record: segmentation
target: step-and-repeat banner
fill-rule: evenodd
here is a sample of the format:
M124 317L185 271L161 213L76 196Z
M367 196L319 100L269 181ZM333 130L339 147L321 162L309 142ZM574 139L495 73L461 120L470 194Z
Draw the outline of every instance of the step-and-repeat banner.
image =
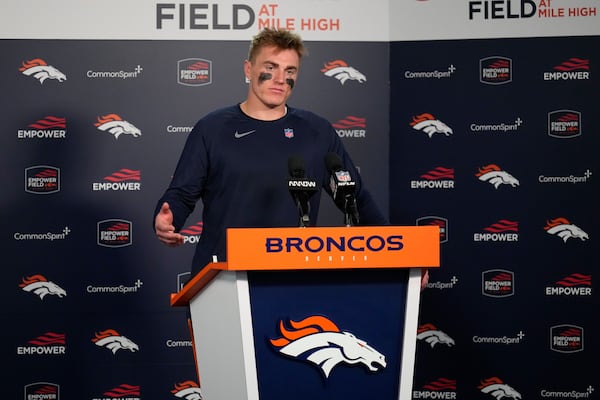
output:
M594 245L599 216L595 206L598 137L596 61L600 55L598 1L536 0L506 1L375 1L309 0L293 5L283 2L152 3L140 0L93 3L5 1L0 14L1 168L5 191L0 201L5 272L1 285L3 337L0 353L7 370L2 381L6 397L30 399L197 399L201 396L184 309L169 307L169 297L188 279L193 247L202 233L201 204L182 230L187 242L177 250L164 247L155 238L151 221L155 203L168 183L185 140L196 120L211 110L243 100L247 90L242 68L250 37L264 26L284 27L301 33L310 49L289 105L310 109L329 119L353 156L372 193L396 225L439 225L443 268L432 273L428 289L422 294L413 399L594 399L599 385L593 367L598 348L597 296L593 295ZM343 215L325 198L319 225L343 225ZM331 374L343 374L352 393L353 374L374 374L365 368L336 367ZM315 371L316 382L326 385L328 380ZM352 321L336 321L350 332Z

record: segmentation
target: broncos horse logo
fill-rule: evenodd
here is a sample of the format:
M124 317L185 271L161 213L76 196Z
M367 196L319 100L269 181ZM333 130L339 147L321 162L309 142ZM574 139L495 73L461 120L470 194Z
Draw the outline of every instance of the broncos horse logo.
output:
M186 400L203 400L200 387L195 382L191 381L186 381L176 384L175 383L175 388L170 392L174 394L174 396L178 398L182 398Z
M453 130L448 126L440 120L435 118L432 114L428 113L424 113L417 116L415 116L410 124L415 130L423 131L431 138L435 134L443 134L446 136L453 134Z
M132 352L139 351L139 346L129 339L125 337L120 335L116 330L112 329L108 329L96 334L92 340L96 345L101 347L105 347L111 350L115 355L118 350L124 349L129 350Z
M31 276L22 279L22 283L18 285L24 290L28 292L32 292L37 295L42 299L48 294L55 295L61 298L67 295L66 291L56 284L52 282L47 280L44 276L38 274Z
M452 338L445 333L438 329L435 325L431 324L424 324L418 328L417 337L418 340L424 340L431 345L432 349L438 343L447 345L449 347L454 346L455 342Z
M324 68L320 70L328 77L333 77L339 80L342 85L349 80L354 80L363 83L367 80L366 76L359 71L352 67L348 65L345 61L341 60L335 60L324 65Z
M504 398L511 398L515 400L519 400L522 398L521 394L511 387L503 382L502 380L496 377L492 377L482 381L478 388L484 393L492 395L496 400L500 400Z
M270 340L271 344L281 353L291 357L311 362L320 367L326 378L330 375L332 369L340 363L355 364L364 364L369 370L374 372L386 367L385 356L378 352L364 341L357 338L351 333L342 331L328 318L321 316L312 316L298 322L289 320L292 330L287 330L282 320L278 326L283 337Z
M564 242L571 238L578 238L584 241L589 239L589 235L584 231L580 228L575 225L570 223L566 218L560 217L548 221L544 228L548 234L556 235L563 239Z
M509 186L515 187L519 185L519 181L507 172L500 169L500 167L494 164L490 164L483 167L481 167L476 175L479 179L479 180L488 182L493 185L496 189L502 184L511 185Z
M103 131L107 131L115 136L115 139L118 139L121 134L128 134L137 137L141 136L141 131L136 127L132 124L127 121L123 120L119 115L115 114L109 114L101 117L98 117L98 121L94 124L98 129Z
M56 68L47 64L43 59L37 58L22 63L22 65L18 70L27 76L32 76L40 81L42 85L46 79L53 79L62 82L67 79L65 74L64 74Z

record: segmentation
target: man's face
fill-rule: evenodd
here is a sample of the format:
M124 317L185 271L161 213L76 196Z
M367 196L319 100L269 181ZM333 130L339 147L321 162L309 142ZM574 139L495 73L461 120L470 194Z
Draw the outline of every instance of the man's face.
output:
M291 94L293 86L297 78L300 60L296 51L287 49L283 50L273 46L261 48L253 63L245 61L245 70L246 76L250 78L250 96L255 97L266 106L273 108L284 104Z

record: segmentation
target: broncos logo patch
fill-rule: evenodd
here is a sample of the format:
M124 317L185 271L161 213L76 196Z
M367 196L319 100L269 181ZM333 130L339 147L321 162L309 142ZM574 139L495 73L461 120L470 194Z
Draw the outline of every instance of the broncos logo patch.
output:
M122 349L129 350L132 352L139 351L139 346L129 339L125 337L120 335L116 330L112 329L108 329L95 334L95 336L92 340L96 345L101 347L105 347L112 351L115 355L117 351Z
M569 220L563 217L559 217L548 221L544 229L548 234L555 235L563 239L564 242L571 238L578 238L583 241L589 239L589 235L579 227L575 225L570 223Z
M491 394L496 400L509 399L519 400L522 398L521 394L511 387L503 382L502 380L497 377L493 377L481 381L481 383L478 387L482 393Z
M291 329L285 327L283 321L278 324L282 337L269 341L280 353L290 357L310 362L319 367L326 378L330 375L332 369L340 363L352 364L362 364L370 371L374 372L386 367L385 356L380 353L366 343L349 332L342 331L328 318L321 316L312 316L300 321L289 321Z
M501 184L509 185L513 187L519 186L519 181L507 172L500 169L500 167L495 164L491 164L481 167L476 175L481 181L487 182L493 185L497 189Z
M436 344L444 344L450 347L454 346L455 342L450 336L438 329L435 325L431 324L424 324L418 328L417 335L417 340L423 340L431 345L432 349Z
M141 136L141 131L131 123L122 119L119 115L113 113L99 117L94 125L101 131L107 131L115 136L115 139L118 139L121 134L127 134L132 136L137 137Z
M425 133L431 138L435 134L443 134L446 136L453 134L453 130L447 125L429 113L424 113L417 116L414 116L412 120L409 124L411 126L416 130L421 131Z
M66 75L53 66L49 65L42 59L36 58L26 62L22 62L22 66L18 70L27 76L32 76L37 79L42 85L46 79L56 80L62 82L66 80Z
M18 285L26 292L31 292L39 296L41 300L47 295L55 295L61 298L67 295L66 291L56 284L52 282L47 280L44 276L38 274L36 275L30 276L22 279L22 283Z
M353 80L363 84L367 80L366 76L356 69L348 65L345 61L341 60L336 60L325 64L321 71L326 75L324 76L333 77L338 80L343 85L347 80Z

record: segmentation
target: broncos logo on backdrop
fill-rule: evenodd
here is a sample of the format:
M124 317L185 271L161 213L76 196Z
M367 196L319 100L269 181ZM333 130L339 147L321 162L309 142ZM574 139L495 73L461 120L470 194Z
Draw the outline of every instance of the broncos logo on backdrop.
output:
M490 394L497 400L501 400L505 398L511 398L516 400L520 400L522 398L521 394L511 387L503 382L502 380L497 377L493 377L481 381L481 383L478 387L482 393Z
M476 175L481 181L487 182L493 185L497 189L501 184L509 185L513 187L519 186L519 181L507 172L500 169L500 167L495 164L491 164L481 167Z
M564 242L571 238L578 238L584 241L589 239L589 235L584 231L580 228L575 225L570 223L569 220L563 217L559 217L554 219L549 220L544 228L548 234L555 235L563 239Z
M282 354L298 359L311 362L319 367L327 379L334 367L341 363L351 364L362 364L374 372L386 367L385 356L380 353L366 343L349 332L341 331L334 322L323 316L311 316L301 321L288 321L292 329L285 328L283 321L279 322L279 328L283 337L270 340L271 344Z
M435 325L429 323L423 325L418 328L417 333L417 340L423 340L431 345L432 349L436 344L444 344L451 348L456 342L449 336L445 333L438 329Z
M42 299L47 295L55 295L61 298L67 295L66 291L56 284L52 282L47 280L44 276L37 274L22 279L22 283L18 285L26 292L31 292L37 295Z
M67 79L65 74L60 71L56 68L47 64L43 59L37 58L26 62L22 62L22 66L18 70L27 76L32 76L40 81L42 85L46 79L53 79L62 82Z
M125 337L120 335L116 330L112 329L108 329L95 334L95 336L92 340L92 342L101 347L105 347L111 350L115 355L117 351L122 349L129 350L132 352L139 351L139 346L129 339Z
M430 138L435 134L443 134L446 136L453 134L453 130L448 126L440 120L435 118L432 114L428 113L424 113L417 116L414 116L412 121L408 124L416 130L425 132Z
M97 121L94 125L100 130L107 131L115 136L115 139L118 139L121 134L126 134L134 136L132 137L137 137L141 136L141 131L131 123L122 119L119 115L113 113L99 117Z
M340 81L342 85L349 80L354 80L363 83L367 80L366 76L359 71L352 67L348 65L345 61L341 60L336 60L325 64L321 71L326 75L324 76L333 77Z
M180 398L187 400L203 400L200 387L194 382L190 380L176 384L175 383L175 388L171 390L175 397Z

